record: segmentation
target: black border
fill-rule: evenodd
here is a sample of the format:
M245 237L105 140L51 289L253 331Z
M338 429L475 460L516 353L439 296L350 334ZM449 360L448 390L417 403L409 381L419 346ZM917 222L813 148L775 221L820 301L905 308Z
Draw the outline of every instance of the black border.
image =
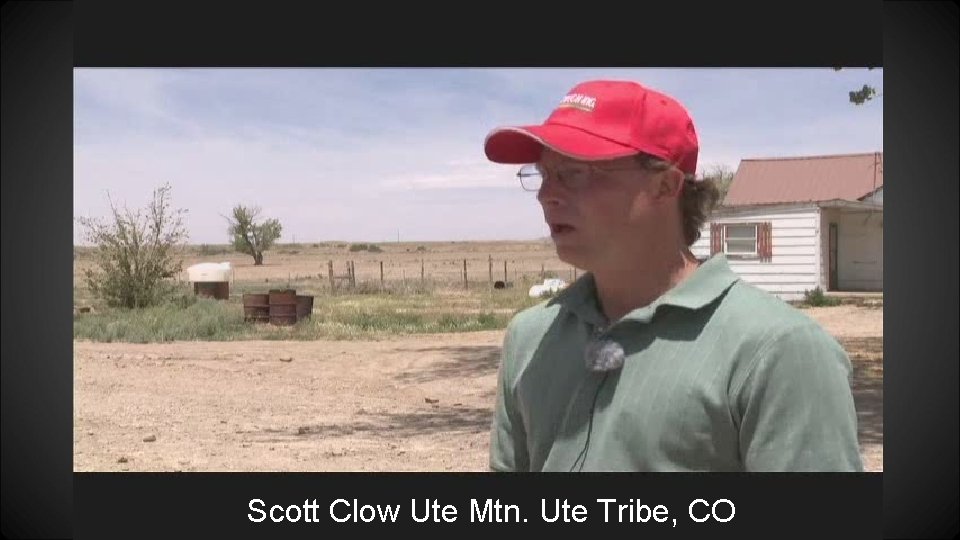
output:
M529 537L555 534L561 530L618 533L626 537L667 536L682 538L878 538L883 526L877 515L882 499L882 477L878 474L781 474L759 475L693 474L638 474L596 473L527 475L410 473L354 474L182 474L77 474L78 490L86 495L77 499L77 533L87 537L120 537L135 529L138 538L177 538L189 530L189 537L203 538L282 537L317 538L328 532L333 539L361 533L412 533L416 539L426 535L443 538L472 529L482 534L513 533ZM389 523L335 522L330 516L330 506L338 499L369 505L400 506L397 520ZM316 523L250 522L252 499L261 499L265 507L316 504ZM678 523L633 522L610 515L612 522L604 523L604 506L596 499L616 499L616 504L647 505L652 511L662 504ZM487 499L517 506L523 522L471 523L471 498L481 507ZM687 517L691 503L699 499L712 503L726 499L734 504L734 519L727 523L696 523ZM456 521L416 523L411 519L411 500L417 500L417 515L422 516L425 499L456 508ZM541 516L541 498L546 500L550 518L558 501L585 507L587 522L546 522ZM719 518L729 517L729 507L722 502L715 507ZM341 504L333 509L341 517L348 508ZM139 498L149 487L149 497ZM693 507L697 511L705 510L702 504Z
M182 66L251 67L352 66L399 67L442 66L506 67L625 66L670 67L682 66L723 67L818 66L876 67L881 65L881 3L863 0L830 3L774 4L756 2L711 2L681 7L658 3L608 5L584 1L564 10L556 6L534 7L515 2L506 7L492 4L446 5L432 8L408 3L355 7L318 2L290 3L217 2L193 3L178 10L166 4L99 0L76 5L76 67L178 67Z
M885 4L884 33L884 99L889 101L884 110L885 160L885 219L885 290L884 383L884 510L885 534L898 537L925 534L957 535L958 525L958 353L958 250L954 235L958 229L958 76L958 11L956 3L898 3Z
M774 7L720 4L667 13L665 7L643 5L639 14L621 16L594 2L582 12L529 13L472 5L445 23L426 22L420 13L373 13L354 18L332 13L326 5L297 18L274 4L226 3L208 9L189 5L178 11L168 5L39 3L2 5L2 260L2 531L5 536L69 536L73 530L71 294L72 194L72 66L517 66L606 65L679 66L881 66L876 33L880 15L876 4L777 5L790 13L773 15ZM954 535L957 531L957 357L957 206L957 6L952 3L889 3L883 5L883 52L885 116L885 163L890 181L886 215L887 333L885 344L885 412L884 533L889 536ZM144 497L140 516L148 520L177 518L149 496L157 477L112 477L130 498ZM280 486L301 476L234 475L237 484ZM524 477L503 487L523 493L541 487L539 478ZM310 477L317 485L346 486L356 478L324 475ZM432 495L442 499L444 477L419 476L420 485L437 487ZM371 30L373 19L390 21L394 32ZM77 500L93 507L90 492L79 492ZM202 488L205 475L183 481ZM377 479L361 476L373 488ZM782 522L772 531L791 528Z
M2 295L0 377L2 404L2 477L2 533L7 537L26 535L63 537L71 534L73 518L72 458L72 216L73 130L72 115L73 5L64 1L46 4L14 3L2 5L2 91L2 144L0 214L2 225Z

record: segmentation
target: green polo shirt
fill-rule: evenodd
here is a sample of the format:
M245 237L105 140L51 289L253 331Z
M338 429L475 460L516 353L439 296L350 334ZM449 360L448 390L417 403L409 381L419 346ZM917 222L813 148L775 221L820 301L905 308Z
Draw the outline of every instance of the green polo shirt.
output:
M850 386L851 362L837 341L801 311L738 278L722 254L705 261L691 276L646 307L638 308L610 325L600 309L592 274L587 274L553 298L514 316L504 338L491 440L490 468L499 471L862 471L857 436L857 420ZM604 373L589 371L585 359L585 348L598 335L621 344L626 358L621 369Z

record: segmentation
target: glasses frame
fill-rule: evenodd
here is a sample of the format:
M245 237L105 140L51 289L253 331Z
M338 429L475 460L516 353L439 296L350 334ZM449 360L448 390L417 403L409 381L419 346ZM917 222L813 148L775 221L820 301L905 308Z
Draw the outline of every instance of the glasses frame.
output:
M558 167L544 167L538 163L524 164L516 174L521 184L522 189L529 192L539 192L546 179L556 180L567 190L575 192L585 189L597 176L602 174L623 171L640 171L644 169L640 163L627 166L615 167L605 167L590 163L581 163ZM577 167L586 168L586 176L575 180L564 174ZM528 188L524 182L524 178L531 178L537 176L541 178L539 187L535 189Z

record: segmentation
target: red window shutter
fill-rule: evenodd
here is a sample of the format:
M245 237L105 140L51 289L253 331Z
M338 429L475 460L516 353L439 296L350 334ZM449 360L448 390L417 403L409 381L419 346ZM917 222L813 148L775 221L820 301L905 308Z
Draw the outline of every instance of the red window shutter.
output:
M772 223L766 223L767 235L768 256L768 260L772 260L772 255L773 251L772 244L773 246L772 227Z
M758 251L760 252L761 260L765 262L772 260L772 224L768 222L760 224L758 232L761 241Z
M756 232L757 250L758 258L761 262L765 261L765 255L766 251L765 240L764 228L762 223L756 223Z
M723 232L723 226L717 223L711 223L711 256L715 255L723 251L723 240L722 236Z

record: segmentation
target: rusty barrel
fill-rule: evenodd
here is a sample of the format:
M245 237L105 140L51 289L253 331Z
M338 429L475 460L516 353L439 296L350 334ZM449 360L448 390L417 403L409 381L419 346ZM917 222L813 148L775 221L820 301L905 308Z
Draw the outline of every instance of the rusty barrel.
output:
M276 325L294 325L297 321L297 296L295 290L289 289L284 290L271 290L269 293L269 311L270 323Z
M270 318L269 303L269 294L244 294L243 298L244 320L250 322L268 322Z
M314 296L299 295L296 297L297 301L297 319L299 320L305 318L310 317L312 313Z

